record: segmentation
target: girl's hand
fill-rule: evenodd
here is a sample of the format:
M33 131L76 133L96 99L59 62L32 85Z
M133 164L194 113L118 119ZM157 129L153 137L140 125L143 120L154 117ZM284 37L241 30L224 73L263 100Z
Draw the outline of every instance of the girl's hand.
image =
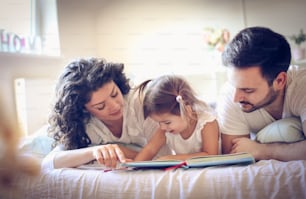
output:
M101 145L94 147L93 152L93 157L99 162L97 163L103 164L108 167L115 168L117 164L117 161L124 162L129 161L129 159L126 159L124 154L117 144L109 144L105 145Z
M168 155L166 156L162 156L156 159L157 160L171 160L175 159L173 155Z

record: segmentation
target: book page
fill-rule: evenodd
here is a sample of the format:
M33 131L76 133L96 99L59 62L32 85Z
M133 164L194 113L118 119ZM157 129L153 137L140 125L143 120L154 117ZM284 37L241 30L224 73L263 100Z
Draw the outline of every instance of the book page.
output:
M184 161L178 160L168 159L170 160L161 160L143 161L136 161L132 162L122 163L122 166L130 167L145 168L163 168L177 165Z
M101 164L96 161L92 161L94 162L91 162L87 164L82 165L76 168L80 169L84 169L99 170L113 170L122 168L122 166L120 162L117 162L117 164L115 168L107 167L105 165Z
M193 167L198 167L211 166L220 165L239 164L247 164L254 163L255 161L252 155L248 153L237 153L233 154L215 155L210 156L196 157L186 160L188 166Z
M139 161L123 163L121 165L126 167L143 168L150 169L150 168L154 169L172 167L178 166L179 167L189 168L194 167L204 167L222 165L244 164L250 164L255 162L255 161L251 154L245 153L238 153L234 154L216 155L207 156L203 156L191 158L185 161L181 160L161 160L143 161Z

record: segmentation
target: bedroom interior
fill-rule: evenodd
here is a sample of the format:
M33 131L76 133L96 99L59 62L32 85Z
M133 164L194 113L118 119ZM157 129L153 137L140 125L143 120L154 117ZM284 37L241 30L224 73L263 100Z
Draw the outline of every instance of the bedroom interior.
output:
M52 98L55 80L63 67L73 59L84 57L103 57L110 61L124 63L127 75L135 85L146 79L169 73L183 75L191 84L202 98L210 103L214 104L226 79L226 72L221 63L219 50L216 43L207 39L207 33L220 38L220 31L227 30L231 37L244 27L259 25L268 27L287 36L291 47L295 48L295 43L288 38L302 29L306 30L306 0L254 0L175 0L163 1L119 0L115 1L105 0L73 0L55 1L32 0L16 1L3 0L0 15L1 42L0 55L0 94L8 110L19 124L24 135L29 136L23 141L22 149L33 154L40 159L50 150L50 141L45 136L47 116ZM306 198L306 161L281 162L274 160L266 160L247 166L240 165L187 170L179 169L169 172L157 170L133 171L116 171L104 173L99 170L71 169L58 169L41 174L35 178L18 175L16 185L24 198L201 198ZM291 62L302 67L306 66L305 58ZM20 13L12 16L11 13ZM301 46L306 46L304 41Z

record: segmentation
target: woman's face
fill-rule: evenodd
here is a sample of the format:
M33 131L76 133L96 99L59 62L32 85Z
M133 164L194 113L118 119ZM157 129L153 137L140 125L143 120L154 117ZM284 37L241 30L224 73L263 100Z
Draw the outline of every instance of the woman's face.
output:
M104 122L109 122L118 120L122 118L123 117L123 113L124 101L123 96L120 90L116 84L112 81L110 82L105 84L100 88L97 91L93 92L90 101L86 104L85 105L86 108L89 112L100 120Z

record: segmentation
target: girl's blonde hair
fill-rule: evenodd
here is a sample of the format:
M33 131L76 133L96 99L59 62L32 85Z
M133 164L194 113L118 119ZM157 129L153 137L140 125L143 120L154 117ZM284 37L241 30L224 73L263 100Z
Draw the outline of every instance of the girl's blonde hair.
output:
M152 114L156 114L169 113L180 116L184 118L192 116L187 113L186 106L190 106L193 112L198 113L206 111L211 111L211 109L205 102L198 99L195 92L189 84L183 77L176 75L164 75L152 80L148 80L142 83L138 88L141 96L142 96L144 116L146 118Z

